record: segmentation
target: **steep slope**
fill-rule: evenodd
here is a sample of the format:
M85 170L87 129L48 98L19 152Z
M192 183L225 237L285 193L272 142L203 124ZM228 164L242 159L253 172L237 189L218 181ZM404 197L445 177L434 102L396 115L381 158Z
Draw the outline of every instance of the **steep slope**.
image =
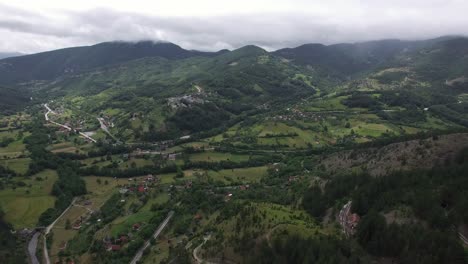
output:
M172 43L156 43L148 41L136 42L138 43L120 42L108 42L90 46L70 48L17 57L4 59L0 61L0 84L7 84L37 80L50 80L60 76L84 71L104 66L123 62L146 57L155 57L157 56L169 59L181 59L196 56L213 56L219 53L202 52L186 50Z

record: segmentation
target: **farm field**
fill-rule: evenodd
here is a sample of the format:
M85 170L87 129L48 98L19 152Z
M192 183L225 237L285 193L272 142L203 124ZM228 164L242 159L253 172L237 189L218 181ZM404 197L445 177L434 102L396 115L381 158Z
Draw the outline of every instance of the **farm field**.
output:
M53 207L56 198L51 195L52 186L57 179L57 175L55 171L50 170L46 170L35 175L30 178L16 177L13 180L25 182L26 186L22 187L18 187L14 190L10 188L6 189L0 190L0 205L4 210L6 215L6 219L12 223L15 228L30 228L35 226L40 215L49 208ZM42 181L34 180L39 177L43 179Z

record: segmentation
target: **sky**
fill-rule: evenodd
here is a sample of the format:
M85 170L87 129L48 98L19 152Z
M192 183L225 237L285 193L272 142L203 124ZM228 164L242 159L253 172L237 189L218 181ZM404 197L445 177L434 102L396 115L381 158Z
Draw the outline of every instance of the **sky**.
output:
M447 35L468 35L468 0L278 0L137 0L79 0L75 1L61 0L0 0L0 52L10 52L33 53L62 48L95 44L100 42L121 40L128 41L148 40L172 42L186 49L209 51L238 48L250 44L257 45L269 50L298 46L305 43L318 43L329 44L394 38L411 40L432 38Z

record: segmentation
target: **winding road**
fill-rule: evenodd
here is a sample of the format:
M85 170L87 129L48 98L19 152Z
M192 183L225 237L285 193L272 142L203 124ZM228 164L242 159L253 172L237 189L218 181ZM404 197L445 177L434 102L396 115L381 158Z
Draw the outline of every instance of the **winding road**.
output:
M204 237L204 241L198 246L193 250L193 258L195 259L196 263L201 264L201 263L210 264L219 264L214 262L209 262L205 260L204 260L198 255L201 248L210 238L210 236L206 236L208 237Z

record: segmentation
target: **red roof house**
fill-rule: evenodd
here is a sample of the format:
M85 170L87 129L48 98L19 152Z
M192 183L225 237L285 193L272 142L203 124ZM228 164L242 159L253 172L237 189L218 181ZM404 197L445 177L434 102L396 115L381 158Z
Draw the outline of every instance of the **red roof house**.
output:
M112 245L107 249L110 251L119 251L121 248L121 246L119 245Z

